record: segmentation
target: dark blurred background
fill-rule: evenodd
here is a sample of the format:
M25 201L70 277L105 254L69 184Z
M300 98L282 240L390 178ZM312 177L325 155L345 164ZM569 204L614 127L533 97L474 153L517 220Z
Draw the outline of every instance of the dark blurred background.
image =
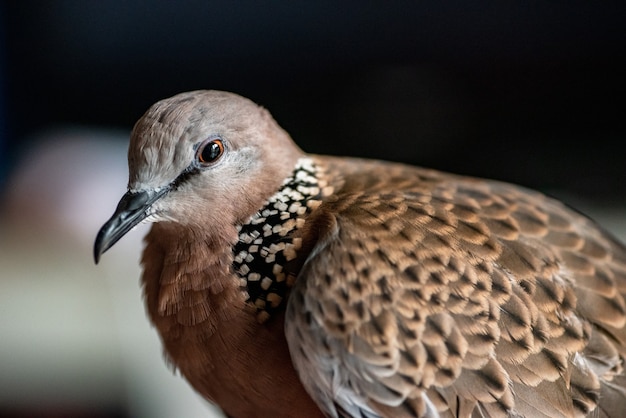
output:
M28 146L28 137L42 130L67 124L128 129L152 102L185 90L209 88L235 91L266 106L304 149L314 152L357 155L398 160L476 175L495 177L543 188L562 188L602 198L624 197L626 178L621 149L626 132L624 109L626 69L626 3L577 1L521 2L451 1L447 2L283 1L268 2L194 1L20 1L3 1L2 84L5 126L3 132L5 173Z
M310 152L390 159L461 173L510 181L552 193L602 216L602 222L617 233L624 225L626 173L624 162L626 75L626 2L554 1L534 2L434 1L140 1L18 0L0 2L0 203L0 345L0 416L117 416L194 416L193 412L175 413L185 395L172 396L170 388L152 391L153 382L171 379L158 354L159 342L144 318L137 281L140 235L128 237L95 269L89 255L96 230L112 212L126 184L125 150L131 126L153 102L188 89L222 89L242 94L267 107L302 148ZM163 376L152 375L163 368Z

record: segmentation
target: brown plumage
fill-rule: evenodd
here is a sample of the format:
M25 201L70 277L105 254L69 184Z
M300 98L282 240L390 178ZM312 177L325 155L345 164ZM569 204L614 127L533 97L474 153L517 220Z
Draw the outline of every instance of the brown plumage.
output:
M144 220L155 222L145 241L142 281L149 315L161 336L167 357L199 392L234 417L573 417L577 416L620 417L626 412L626 376L623 368L626 355L626 248L590 220L553 199L518 186L385 162L304 154L263 108L233 93L198 91L178 95L154 104L134 127L129 150L129 191L96 238L95 260L135 225Z

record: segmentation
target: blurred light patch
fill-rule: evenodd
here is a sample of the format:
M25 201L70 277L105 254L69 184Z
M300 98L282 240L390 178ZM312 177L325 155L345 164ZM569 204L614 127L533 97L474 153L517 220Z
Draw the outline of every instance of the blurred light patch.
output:
M221 416L209 405L198 397L182 378L173 375L162 358L160 341L146 318L139 284L141 241L147 226L141 226L129 234L95 266L92 257L92 247L96 232L114 211L117 202L125 190L127 178L126 153L128 137L126 133L68 129L42 134L32 141L8 179L0 213L0 376L0 417L63 417L152 418Z

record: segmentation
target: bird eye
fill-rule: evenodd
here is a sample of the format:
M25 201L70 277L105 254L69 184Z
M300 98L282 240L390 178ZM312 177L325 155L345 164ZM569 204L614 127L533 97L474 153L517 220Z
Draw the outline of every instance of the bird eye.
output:
M210 164L214 162L221 157L224 152L224 145L221 139L213 139L212 140L208 140L201 144L197 151L197 157L198 161L202 164Z

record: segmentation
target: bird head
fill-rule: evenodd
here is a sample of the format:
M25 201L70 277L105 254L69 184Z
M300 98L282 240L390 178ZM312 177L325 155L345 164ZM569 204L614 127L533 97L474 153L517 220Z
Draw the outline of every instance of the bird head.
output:
M129 176L128 191L121 199L113 215L98 232L94 247L95 261L129 231L141 222L166 222L178 227L198 230L209 235L216 234L227 225L241 224L254 214L292 172L297 161L303 154L286 132L279 127L267 110L247 99L231 93L216 91L193 91L179 94L156 103L139 119L132 131L128 154Z

